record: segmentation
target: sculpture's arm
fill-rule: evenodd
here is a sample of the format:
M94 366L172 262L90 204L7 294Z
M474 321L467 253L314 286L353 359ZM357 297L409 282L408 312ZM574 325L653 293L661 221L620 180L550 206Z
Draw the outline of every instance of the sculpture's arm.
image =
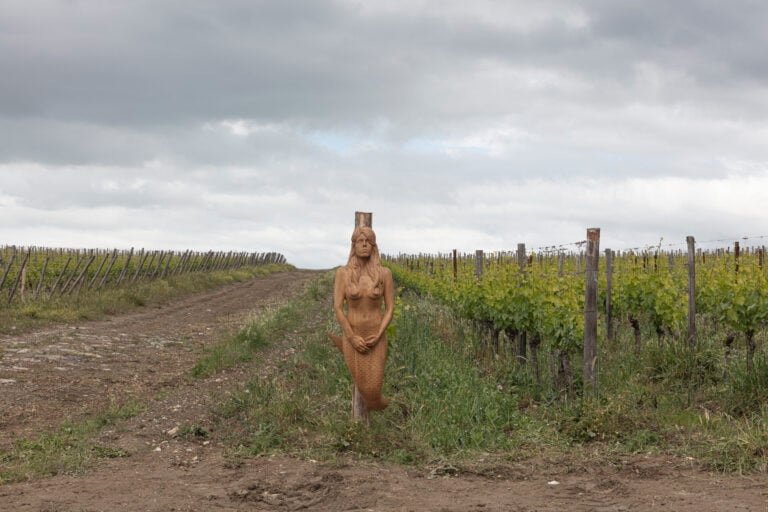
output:
M343 307L344 299L344 285L346 281L346 273L343 267L339 267L336 272L334 283L334 310L336 318L341 327L344 338L350 338L354 335L350 324L344 313Z
M379 329L376 335L368 337L366 340L367 345L372 347L379 341L386 331L393 318L394 312L394 285L391 272L388 268L384 267L382 269L384 288L384 303L385 309Z

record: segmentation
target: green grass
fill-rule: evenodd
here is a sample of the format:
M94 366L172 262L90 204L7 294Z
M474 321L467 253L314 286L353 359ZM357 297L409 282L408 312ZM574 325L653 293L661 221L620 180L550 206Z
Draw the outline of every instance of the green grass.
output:
M113 404L102 412L88 419L66 423L54 432L42 434L33 439L22 438L16 441L11 449L0 450L0 484L64 474L80 474L96 460L106 458L128 457L129 453L122 449L94 444L92 440L95 434L105 427L118 425L123 421L140 413L144 408L141 403L134 401Z
M545 424L533 422L518 409L518 397L505 391L492 376L483 374L476 362L472 348L457 329L453 316L442 308L426 301L399 304L390 337L384 392L391 400L389 409L370 414L370 425L366 427L350 419L351 381L342 357L325 334L327 330L338 330L332 315L329 284L325 297L302 311L308 317L320 315L320 321L300 323L307 327L298 333L305 340L302 349L279 365L277 372L267 377L254 377L243 391L234 394L217 409L221 424L216 430L225 438L233 456L255 456L279 453L326 459L342 454L378 458L404 463L413 463L449 458L456 460L491 451L518 457L520 453L533 451L542 434L557 440L559 435Z
M707 469L732 472L765 472L768 468L768 364L763 356L757 359L754 374L746 374L743 357L733 359L728 370L724 368L721 335L715 331L705 332L695 349L690 349L684 339L669 338L662 350L653 340L644 344L640 354L635 354L630 329L625 329L614 342L601 341L600 352L599 396L592 399L579 399L570 405L557 401L547 404L542 403L531 416L552 422L573 448L589 446L607 457L637 453L657 453L689 458Z
M93 439L103 427L122 425L122 421L141 413L144 409L143 403L135 400L114 403L101 412L77 421L69 421L53 431L41 434L34 438L18 439L10 449L0 450L0 484L62 474L81 474L97 460L105 458L126 457L130 455L122 449L94 444ZM56 301L28 304L22 307L0 312L0 318L10 319L25 328L52 321L68 321L77 318L113 314L152 303L159 303L175 297L245 280L257 276L286 270L293 267L282 265L268 265L240 270L181 276L139 285L135 287L113 290L71 301ZM265 338L259 338L258 331L247 329L234 338L248 346L251 351L257 349ZM200 425L191 425L181 429L180 435L191 437L208 437L208 432ZM273 315L273 322L280 322L286 318L288 311ZM24 318L33 319L37 322L23 322ZM169 391L160 391L158 399Z
M699 346L691 352L682 340L668 339L663 351L651 340L636 356L630 328L621 329L617 341L600 340L599 394L595 398L566 400L551 385L546 344L540 349L541 381L537 382L530 367L518 365L505 344L500 356L481 355L488 345L485 333L429 299L405 292L397 298L396 315L389 333L389 349L384 392L391 400L388 410L372 413L368 427L350 419L351 381L343 359L325 333L338 330L331 304L333 273L329 273L310 284L302 297L259 318L206 353L192 372L198 377L208 376L233 365L249 363L253 372L243 388L228 392L215 406L213 423L204 427L193 423L180 428L180 434L190 438L211 435L224 442L231 458L284 454L326 460L347 457L382 460L405 464L447 463L476 470L481 461L517 460L543 455L554 460L615 464L627 455L649 453L684 458L712 470L743 473L768 471L768 360L757 356L754 374L745 373L743 348L736 350L727 371L723 364L721 332L702 327ZM100 456L122 456L106 448L93 448L84 437L63 430L0 455L3 466L38 467L34 473L77 472L85 460ZM265 349L292 346L284 357L269 360L271 369L265 369L259 360ZM572 363L579 390L580 359L576 353ZM1 474L3 479L19 479L25 476L18 471ZM36 452L60 455L35 457Z
M22 303L14 301L10 306L3 304L0 308L0 333L20 332L55 322L71 323L86 319L98 319L154 304L160 304L177 297L223 286L256 277L293 269L291 265L268 264L263 266L245 267L241 269L206 273L193 273L113 288L108 287L101 291L51 298L43 297Z
M369 427L350 420L351 379L340 355L324 333L337 329L330 305L330 290L314 293L308 306L300 309L297 336L304 340L300 350L279 364L277 372L253 379L219 406L217 431L226 442L233 457L251 457L278 453L327 460L343 455L412 464L446 460L458 466L487 458L519 459L537 454L574 461L585 460L613 463L626 455L651 453L691 459L706 469L733 472L768 471L768 361L758 357L753 375L747 375L740 354L735 354L727 373L724 368L719 333L704 331L697 350L691 352L683 341L669 338L662 351L655 342L646 342L639 356L634 353L634 338L627 327L615 342L600 341L599 396L590 399L580 397L580 357L573 355L577 394L574 400L564 400L551 384L545 344L540 351L542 378L538 384L530 367L517 365L507 348L497 357L481 356L485 334L440 305L407 292L399 297L391 333L384 392L391 400L388 410L372 413Z
M317 282L312 282L304 294L298 299L278 308L260 314L234 335L227 338L209 348L191 370L192 376L196 378L204 378L227 368L252 361L258 351L269 347L272 340L280 336L284 336L296 329L301 322L302 318L310 303L317 302L316 294Z

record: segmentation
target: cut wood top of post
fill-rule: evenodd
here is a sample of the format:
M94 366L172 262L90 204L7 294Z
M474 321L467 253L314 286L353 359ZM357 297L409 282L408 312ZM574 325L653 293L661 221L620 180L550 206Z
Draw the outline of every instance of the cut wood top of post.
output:
M355 228L360 227L372 227L372 212L363 212L355 211Z

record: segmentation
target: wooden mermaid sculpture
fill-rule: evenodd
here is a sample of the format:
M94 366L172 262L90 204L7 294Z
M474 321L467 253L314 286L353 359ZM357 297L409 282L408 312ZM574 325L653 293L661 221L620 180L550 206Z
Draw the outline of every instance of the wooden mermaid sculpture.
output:
M385 332L393 317L394 307L394 287L391 271L382 266L374 232L370 227L357 227L352 236L352 245L347 265L338 269L335 276L334 293L334 306L335 314L344 336L329 335L344 357L353 379L368 410L381 410L387 407L388 401L382 394L383 375L387 351L387 341ZM346 313L344 307L346 301Z

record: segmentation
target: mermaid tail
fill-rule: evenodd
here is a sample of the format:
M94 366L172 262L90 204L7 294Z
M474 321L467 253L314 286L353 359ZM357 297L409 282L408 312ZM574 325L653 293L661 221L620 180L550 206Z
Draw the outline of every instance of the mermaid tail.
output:
M339 336L332 333L326 333L333 342L337 349L343 354L343 339Z
M386 359L387 343L386 336L382 336L378 343L367 353L363 354L354 349L351 343L336 335L328 333L329 338L344 356L347 366L368 410L381 410L387 407L388 399L383 396L381 391L383 382L384 367Z

